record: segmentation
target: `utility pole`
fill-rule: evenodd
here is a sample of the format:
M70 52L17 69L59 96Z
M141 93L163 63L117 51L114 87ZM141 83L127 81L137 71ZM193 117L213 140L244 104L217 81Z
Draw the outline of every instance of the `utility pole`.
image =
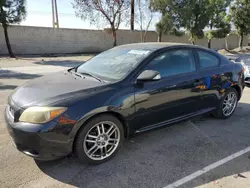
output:
M134 30L134 0L131 0L131 8L130 6L131 11L131 15L129 16L131 16L130 20L131 30Z
M59 28L59 24L58 13L57 4L57 0L52 0L52 20L53 24L52 22L53 28Z
M55 1L55 8L56 16L56 20L57 28L59 28L59 24L58 13L57 4L57 0L53 0Z
M54 14L55 16L54 11L54 0L51 1L52 5L52 27L55 28L55 19Z

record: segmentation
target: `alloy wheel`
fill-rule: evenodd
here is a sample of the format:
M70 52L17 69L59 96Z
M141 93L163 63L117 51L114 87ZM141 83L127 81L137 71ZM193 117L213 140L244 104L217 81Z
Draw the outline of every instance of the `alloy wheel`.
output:
M88 132L85 137L83 144L84 151L89 158L93 160L101 160L105 159L114 153L114 152L118 146L120 141L120 131L116 124L110 121L104 121L94 125Z
M223 102L223 114L226 116L230 116L233 112L237 104L237 97L235 92L230 92L225 98Z

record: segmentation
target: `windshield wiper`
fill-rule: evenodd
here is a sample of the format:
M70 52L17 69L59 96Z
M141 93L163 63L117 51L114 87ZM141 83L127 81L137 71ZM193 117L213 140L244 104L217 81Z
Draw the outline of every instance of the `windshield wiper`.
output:
M93 75L93 74L86 72L81 72L77 74L86 75L92 77L101 82L103 82L103 80L102 79L98 77Z
M86 75L92 77L101 82L104 82L104 80L102 80L102 79L98 77L93 75L93 74L86 72L76 72L77 69L75 68L72 69L68 72L70 72L82 78L86 78L82 75Z
M85 77L80 73L73 71L73 69L69 71L70 73L80 77L83 78Z

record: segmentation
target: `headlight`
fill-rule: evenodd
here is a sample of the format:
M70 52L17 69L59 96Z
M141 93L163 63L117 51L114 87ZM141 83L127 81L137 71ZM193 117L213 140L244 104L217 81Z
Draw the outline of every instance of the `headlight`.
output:
M48 122L61 114L67 110L67 108L63 107L31 107L27 109L20 115L19 121L31 123L44 123Z

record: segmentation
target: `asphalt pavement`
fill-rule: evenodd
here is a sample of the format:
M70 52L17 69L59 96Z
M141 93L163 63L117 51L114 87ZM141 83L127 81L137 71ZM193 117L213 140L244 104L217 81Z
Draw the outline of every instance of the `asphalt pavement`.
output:
M229 157L229 160L225 162L225 158L245 149L250 146L250 88L245 90L234 115L230 119L224 120L219 120L209 116L203 116L135 136L125 141L124 145L114 158L103 164L94 166L82 164L73 156L69 156L62 159L46 162L36 161L29 157L17 151L13 145L5 127L3 116L4 110L9 94L17 87L25 82L43 75L54 72L66 69L71 66L57 63L53 64L26 63L23 67L17 62L11 62L9 66L0 61L0 67L4 67L4 71L0 72L0 187L66 187L103 188L153 188L174 187L174 182L182 182L181 187L189 188L194 187L250 187L250 152L246 152L236 157ZM205 167L211 166L211 163L214 168L205 168L209 171L204 171ZM225 163L217 163L223 159ZM199 174L201 169L205 172Z

